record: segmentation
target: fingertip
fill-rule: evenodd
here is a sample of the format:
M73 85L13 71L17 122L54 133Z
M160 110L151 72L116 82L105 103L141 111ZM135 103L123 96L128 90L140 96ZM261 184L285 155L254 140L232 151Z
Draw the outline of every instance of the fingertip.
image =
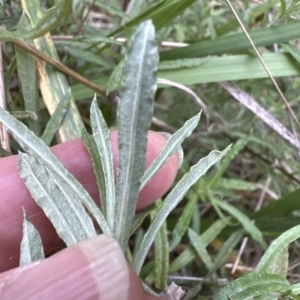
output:
M139 300L143 299L144 295L141 285L137 276L129 266L118 243L111 237L105 235L101 235L89 240L88 240L66 249L47 259L9 271L1 275L1 279L0 291L1 299L35 300L36 299L62 299L66 300L77 299L97 299L104 300L127 299Z

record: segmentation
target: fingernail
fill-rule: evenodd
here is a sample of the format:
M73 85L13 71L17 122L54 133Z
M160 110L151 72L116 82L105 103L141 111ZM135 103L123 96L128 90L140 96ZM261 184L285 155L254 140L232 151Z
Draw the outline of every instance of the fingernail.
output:
M82 243L78 245L88 261L89 261L89 266L92 272L98 288L100 297L101 299L110 300L121 299L120 297L125 300L129 298L129 292L130 284L127 263L123 253L116 240L109 236L105 235L100 235L92 241Z
M176 152L176 153L178 157L178 169L180 168L183 162L184 157L184 153L183 150L181 146L179 146L179 148ZM166 138L167 139L168 139L173 135L167 132L163 132L159 131L161 132L157 132Z

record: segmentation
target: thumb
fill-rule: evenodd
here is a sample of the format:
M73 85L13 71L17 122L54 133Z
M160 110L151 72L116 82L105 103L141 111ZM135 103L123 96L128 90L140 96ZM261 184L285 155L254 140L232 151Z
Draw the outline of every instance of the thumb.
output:
M76 299L123 300L150 300L159 299L144 294L140 281L130 265L129 266L118 243L111 237L106 235L101 235L63 250L47 259L5 272L0 275L0 290L1 300L10 299L20 300L51 299L57 299L72 300Z

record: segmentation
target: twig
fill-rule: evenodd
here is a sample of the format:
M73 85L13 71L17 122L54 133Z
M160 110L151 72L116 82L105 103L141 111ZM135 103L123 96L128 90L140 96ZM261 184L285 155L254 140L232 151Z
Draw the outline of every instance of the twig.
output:
M106 91L87 79L71 69L67 67L58 61L55 60L50 57L39 50L18 39L15 39L11 41L24 50L30 53L39 59L43 61L52 66L61 72L73 78L84 85L88 87L96 92L105 96L106 96ZM0 31L4 31L4 29L0 27Z

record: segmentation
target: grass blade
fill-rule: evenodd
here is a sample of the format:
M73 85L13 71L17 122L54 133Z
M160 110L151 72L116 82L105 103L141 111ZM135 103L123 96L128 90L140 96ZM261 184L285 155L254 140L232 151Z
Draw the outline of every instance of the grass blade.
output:
M58 104L55 110L47 124L45 129L41 137L41 138L47 146L49 146L55 134L63 120L68 110L69 106L72 96L70 89L69 91L65 96Z
M184 139L188 137L199 123L201 113L199 113L184 124L182 128L181 128L168 139L165 145L160 153L156 159L152 163L146 171L142 179L141 185L140 189L142 189L145 185L154 175L172 154L176 152L184 140Z
M78 196L81 200L84 205L89 211L91 213L102 229L104 233L110 233L110 230L104 217L101 211L94 201L87 192L73 175L67 171L63 165L57 158L43 142L43 141L36 136L23 124L17 120L12 117L9 113L5 111L0 108L0 121L26 151L32 155L36 159L49 169L53 171L61 180L67 182L68 184Z
M166 222L164 222L155 238L154 243L154 287L160 290L165 290L167 285L167 280L169 265L169 247L167 231L167 226ZM160 199L156 204L156 211L151 214L153 219L157 213L158 209L162 205L162 201Z
M19 79L21 84L22 94L24 101L25 106L25 110L33 112L38 116L39 114L39 109L38 96L37 85L36 62L35 57L30 54L19 47L15 46L17 66ZM29 127L36 135L40 136L40 125L38 120L29 119L28 122ZM28 18L24 13L18 25L18 28L24 31L24 28L30 27Z
M111 143L110 138L110 132L108 127L98 106L96 98L92 101L90 116L91 116L91 125L93 132L95 143L96 143L100 159L100 166L103 170L101 172L103 176L104 186L100 185L100 190L102 209L106 217L108 224L112 229L114 220L115 196L115 182L114 175L113 156Z
M28 220L28 217L24 208L23 209L23 235L21 243L20 256L20 261L19 265L21 266L35 261L43 259L45 257L44 254L42 241L39 233L32 223Z
M141 24L133 36L131 42L124 64L124 75L123 84L124 88L121 94L118 110L118 133L119 153L118 174L116 190L116 203L115 212L114 235L118 240L123 249L127 248L127 243L132 225L137 200L139 192L141 178L144 172L146 147L147 141L147 132L150 126L153 108L153 100L156 89L156 73L158 61L158 51L155 42L155 30L150 20Z
M196 257L196 253L191 246L188 246L178 257L174 259L170 265L169 269L169 273L171 274L176 272L185 266L190 262ZM228 223L226 219L224 218L225 219L220 219L213 223L201 236L204 245L205 245L206 248L218 235L226 226Z
M268 75L261 64L258 58L250 55L227 55L229 56L216 57L212 57L205 63L203 65L191 68L183 68L164 70L158 71L158 77L168 79L175 82L187 85L202 83L228 81L259 78L268 78ZM274 77L297 76L300 74L300 69L296 62L289 54L283 53L267 53L262 55L266 65L268 66L269 70Z
M212 40L196 43L186 47L165 51L161 53L160 57L162 61L166 60L170 60L201 57L211 55L222 55L220 54L235 52L243 50L250 49L251 45L243 33L235 33L237 34L228 35ZM267 46L288 41L299 38L300 22L290 22L288 23L255 30L249 30L248 32L256 46L256 47Z
M183 11L188 7L193 4L196 0L170 0L166 1L161 1L136 17L115 30L108 35L111 36L115 35L125 29L128 30L146 20L151 19L155 26L156 30L159 30L167 24L171 22Z
M191 221L194 211L198 201L198 196L194 193L190 198L185 206L183 211L176 224L172 232L172 240L170 244L169 251L173 251L180 242L183 236L187 230Z
M231 235L222 246L221 250L218 253L214 261L212 269L215 270L224 264L227 260L231 252L237 244L241 239L244 233L244 230L243 229L237 231L232 234Z
M19 169L20 175L35 201L42 209L54 226L58 234L66 244L68 247L90 237L97 236L91 219L85 210L81 203L80 198L60 179L58 183L56 176L54 176L41 164L33 158L26 154L20 152L19 157Z
M267 245L263 238L263 236L261 232L257 227L248 217L235 207L225 201L220 200L213 197L212 202L221 208L221 209L226 211L235 218L239 221L245 230L245 231L249 233L251 237L255 240L265 249L267 248Z
M206 248L206 247L203 242L201 236L199 236L196 232L189 228L188 231L188 235L191 243L196 251L198 255L202 260L208 271L212 271L213 265L213 263Z
M162 224L169 214L177 205L182 199L190 187L198 181L200 177L204 175L210 167L224 157L229 150L230 146L228 146L225 150L221 151L213 151L206 157L201 159L197 164L193 166L190 170L177 184L174 188L168 195L165 200L162 207L151 224L145 235L141 245L134 259L133 265L137 273L139 273L145 258L150 247L158 231Z

